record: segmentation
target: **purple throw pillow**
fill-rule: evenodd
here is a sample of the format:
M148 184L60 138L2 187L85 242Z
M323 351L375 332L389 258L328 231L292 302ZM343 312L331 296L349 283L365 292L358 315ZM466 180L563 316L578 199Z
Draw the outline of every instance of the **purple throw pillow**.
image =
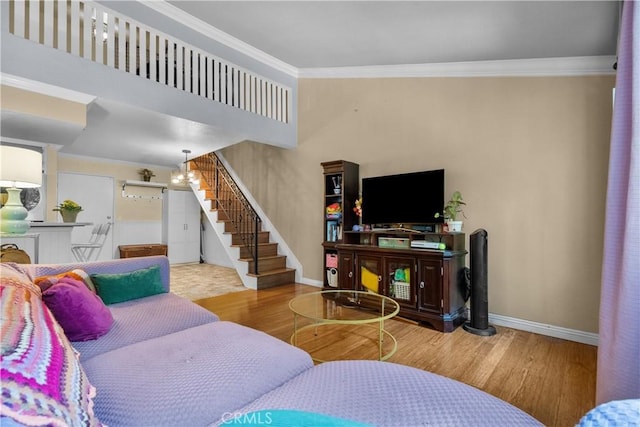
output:
M97 339L109 331L113 323L113 318L109 309L105 306L100 297L92 293L81 281L68 277L63 277L55 284L43 292L43 300L62 328L70 341L85 341Z

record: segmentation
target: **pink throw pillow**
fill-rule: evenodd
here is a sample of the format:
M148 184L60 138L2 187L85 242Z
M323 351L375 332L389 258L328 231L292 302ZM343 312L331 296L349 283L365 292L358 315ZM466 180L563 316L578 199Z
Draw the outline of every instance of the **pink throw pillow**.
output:
M83 282L69 277L63 277L43 292L43 300L62 328L70 341L85 341L97 339L109 331L113 323L113 318L111 312L97 295L91 292Z

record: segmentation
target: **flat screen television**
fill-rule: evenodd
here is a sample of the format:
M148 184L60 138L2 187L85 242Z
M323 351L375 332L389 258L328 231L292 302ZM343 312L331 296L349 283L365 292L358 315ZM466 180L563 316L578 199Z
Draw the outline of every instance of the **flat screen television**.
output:
M441 215L438 219L433 216L438 212L442 212L444 205L444 169L366 178L362 179L362 223L374 226L386 226L394 224L427 224L444 222Z

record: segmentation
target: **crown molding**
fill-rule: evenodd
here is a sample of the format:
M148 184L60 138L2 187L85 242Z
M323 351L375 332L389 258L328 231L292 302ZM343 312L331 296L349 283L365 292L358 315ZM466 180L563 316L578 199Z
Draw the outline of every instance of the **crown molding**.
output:
M28 91L42 94L62 99L87 105L91 104L96 98L95 96L56 86L47 84L42 82L35 81L4 73L0 73L0 81L2 85L9 86Z
M615 56L593 56L585 57L548 58L489 61L399 65L352 67L320 68L313 68L299 69L298 78L385 78L436 77L470 77L551 76L576 76L614 74L613 65L615 61Z
M294 77L297 77L298 72L297 68L274 57L261 50L254 47L216 28L172 5L165 1L151 0L137 0L138 2L155 11L210 38L251 58L282 72Z
M137 0L137 1L161 14L253 59L295 78L387 78L418 77L520 77L609 75L616 74L613 65L616 60L615 56L599 56L552 58L440 63L393 65L342 67L298 68L278 59L210 25L163 0Z

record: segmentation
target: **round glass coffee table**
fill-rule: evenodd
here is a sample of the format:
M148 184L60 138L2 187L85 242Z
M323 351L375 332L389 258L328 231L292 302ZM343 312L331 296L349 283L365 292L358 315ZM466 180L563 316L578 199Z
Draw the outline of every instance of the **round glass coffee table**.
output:
M396 301L388 297L373 292L342 290L326 290L299 295L290 301L289 306L294 315L294 330L290 343L306 350L316 362L324 362L333 358L323 356L349 351L349 348L357 349L358 355L363 355L363 347L371 344L378 347L371 354L379 360L386 360L397 351L397 342L394 336L384 329L384 321L397 315L400 307ZM362 327L374 329L373 333L362 331Z

